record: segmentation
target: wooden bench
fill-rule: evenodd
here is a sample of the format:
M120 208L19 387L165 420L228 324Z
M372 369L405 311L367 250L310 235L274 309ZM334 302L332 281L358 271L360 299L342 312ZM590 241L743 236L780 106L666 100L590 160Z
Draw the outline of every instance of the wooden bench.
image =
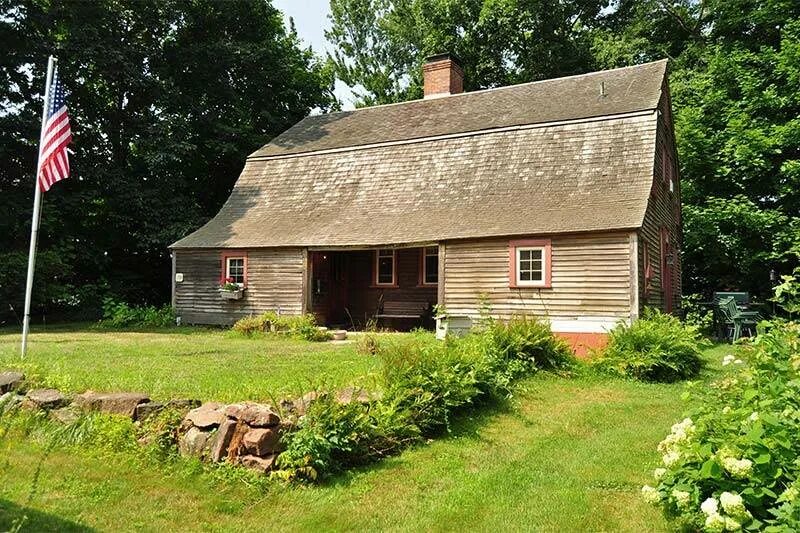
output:
M427 308L429 304L422 302L396 301L387 301L383 303L382 309L374 317L378 319L420 319Z

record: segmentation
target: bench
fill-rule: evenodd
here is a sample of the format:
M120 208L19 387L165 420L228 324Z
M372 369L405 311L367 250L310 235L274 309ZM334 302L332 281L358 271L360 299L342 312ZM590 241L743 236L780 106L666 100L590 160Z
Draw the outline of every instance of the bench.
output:
M374 317L378 319L420 319L429 305L423 302L395 301L384 301L381 309L379 308L378 312Z

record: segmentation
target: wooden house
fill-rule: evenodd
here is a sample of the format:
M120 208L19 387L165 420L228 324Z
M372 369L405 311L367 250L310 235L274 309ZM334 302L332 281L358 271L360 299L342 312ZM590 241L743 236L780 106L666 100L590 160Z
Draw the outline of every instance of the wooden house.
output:
M272 310L287 314L314 312L322 324L358 326L377 316L407 327L437 303L451 315L478 318L482 310L502 319L525 314L545 318L580 350L603 342L605 332L620 320L634 320L646 305L673 312L681 301L680 188L665 61L475 92L462 93L463 73L455 57L444 55L431 58L424 68L425 99L307 117L249 157L228 201L209 223L173 245L173 305L184 323L226 324L246 315ZM221 298L219 281L228 278L242 288L240 299Z

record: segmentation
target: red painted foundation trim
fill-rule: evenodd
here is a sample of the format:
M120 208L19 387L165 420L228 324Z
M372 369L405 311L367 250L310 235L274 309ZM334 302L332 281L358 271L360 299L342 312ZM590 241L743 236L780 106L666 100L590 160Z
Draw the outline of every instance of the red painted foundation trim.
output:
M577 357L582 358L589 358L591 350L604 348L608 342L608 334L604 333L567 333L555 332L553 333L567 342Z

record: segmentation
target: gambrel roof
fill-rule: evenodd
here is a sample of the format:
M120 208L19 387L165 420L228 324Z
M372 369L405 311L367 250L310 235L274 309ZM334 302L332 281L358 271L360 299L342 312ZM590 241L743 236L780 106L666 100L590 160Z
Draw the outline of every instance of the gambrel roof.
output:
M666 60L632 67L437 98L308 117L250 156L232 194L217 216L194 233L172 245L176 248L206 248L292 246L375 246L497 236L532 235L640 228L652 185L658 104L665 84Z

